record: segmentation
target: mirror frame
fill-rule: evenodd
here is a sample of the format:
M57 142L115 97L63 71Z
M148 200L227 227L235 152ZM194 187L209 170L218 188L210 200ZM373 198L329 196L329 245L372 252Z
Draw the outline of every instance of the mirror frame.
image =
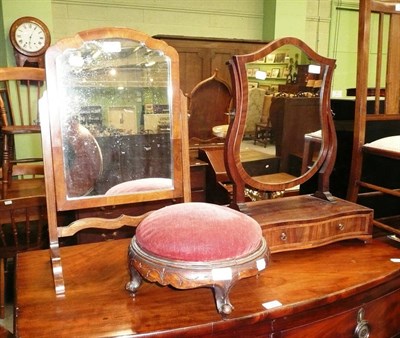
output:
M335 59L324 57L316 53L305 43L299 39L292 37L287 37L276 39L254 53L233 56L229 61L229 65L233 87L235 115L229 126L225 146L225 160L228 173L233 183L233 200L237 203L245 203L244 187L249 187L266 192L282 191L301 184L308 180L319 171L320 176L316 194L329 198L329 176L333 168L336 156L336 137L330 105L330 91L333 73L335 66ZM277 183L263 183L252 178L245 170L240 159L240 148L244 133L247 113L248 97L248 84L246 64L260 59L272 53L277 49L286 45L292 45L298 48L314 61L320 64L323 77L319 98L319 104L323 145L318 159L309 170L293 180Z
M47 50L46 59L47 94L41 99L40 106L42 137L46 182L46 191L50 205L53 205L56 211L71 210L150 201L168 199L183 198L183 200L190 200L190 191L188 143L186 107L186 100L180 90L179 77L179 57L175 49L162 40L155 39L143 33L127 28L106 27L81 32L70 38L66 38L61 40ZM58 95L56 59L66 50L72 48L79 48L87 41L102 39L114 39L128 39L137 41L151 49L160 51L166 56L170 58L172 107L170 120L172 125L170 137L172 149L171 156L171 168L173 168L173 185L171 189L150 191L111 196L101 195L67 198L65 176L58 174L64 167L64 159L62 148L60 117L58 111L57 101Z

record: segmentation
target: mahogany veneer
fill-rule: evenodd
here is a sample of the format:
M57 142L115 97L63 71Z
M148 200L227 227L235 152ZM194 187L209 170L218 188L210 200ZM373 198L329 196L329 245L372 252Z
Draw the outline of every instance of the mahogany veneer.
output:
M127 264L127 252L130 239L61 248L66 289L65 296L56 296L54 289L48 250L18 254L16 273L16 311L15 330L18 337L115 337L119 336L160 337L194 336L199 337L265 337L273 333L281 337L351 337L357 325L357 316L359 309L364 308L364 319L368 321L371 337L390 337L400 333L400 265L389 259L400 257L400 244L390 243L375 239L369 245L353 239L314 249L272 254L271 266L258 278L244 279L237 283L229 295L236 307L229 319L223 321L216 311L208 288L179 291L149 283L142 285L140 294L133 299L125 289L125 284L129 279ZM267 310L262 303L278 300L282 306Z
M345 200L334 197L329 201L321 199L312 195L303 195L278 199L271 199L239 204L240 210L257 220L261 227L270 249L273 252L310 248L327 244L346 239L357 238L368 243L372 238L372 226L373 210Z

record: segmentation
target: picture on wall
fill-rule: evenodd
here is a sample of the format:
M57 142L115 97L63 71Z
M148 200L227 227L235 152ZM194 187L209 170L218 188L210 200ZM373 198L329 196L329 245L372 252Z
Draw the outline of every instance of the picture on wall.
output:
M290 74L289 68L287 67L283 69L283 75L281 76L286 77Z
M271 71L271 78L278 78L280 73L280 69L278 68L273 68Z
M274 63L275 59L275 54L270 54L266 56L265 61L267 63Z
M274 62L277 63L284 63L285 61L286 53L278 53L276 54L275 55Z
M248 85L249 89L258 88L259 85L258 82L248 82Z

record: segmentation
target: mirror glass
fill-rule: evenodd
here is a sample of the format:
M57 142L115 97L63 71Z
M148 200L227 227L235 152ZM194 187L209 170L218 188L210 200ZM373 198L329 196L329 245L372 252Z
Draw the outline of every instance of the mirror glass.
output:
M256 60L245 64L249 89L247 101L247 111L243 136L240 148L240 159L243 167L247 174L257 181L269 184L280 184L289 182L303 175L316 161L320 155L322 147L321 124L321 111L319 93L322 81L321 65L296 46L287 44ZM308 142L312 137L314 142ZM309 150L309 155L304 153Z
M140 42L122 38L111 38L84 42L79 48L67 48L56 59L58 98L58 107L60 116L63 162L67 199L85 196L95 196L107 194L129 194L129 183L119 189L114 187L124 183L151 178L157 179L140 186L142 190L173 189L171 129L172 100L170 59L160 51L150 49Z

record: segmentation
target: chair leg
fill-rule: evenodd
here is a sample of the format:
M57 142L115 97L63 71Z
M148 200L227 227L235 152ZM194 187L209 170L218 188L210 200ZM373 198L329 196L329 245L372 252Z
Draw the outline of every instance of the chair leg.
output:
M258 129L256 125L255 129L254 138L254 145L256 145L258 138Z
M255 127L254 141L254 145L256 145L257 141L260 142L264 144L264 148L266 148L267 144L268 144L269 132L268 128L265 128L258 126Z
M5 318L5 273L4 262L4 258L0 258L0 318L3 319Z
M346 199L350 201L356 203L358 198L359 188L359 182L361 178L362 172L363 155L362 151L358 149L356 152L353 148L352 158L352 162L349 181L347 195Z
M9 147L9 140L7 136L8 135L4 135L3 142L3 157L2 162L3 160L2 167L2 198L5 199L7 194L7 190L9 182L9 176L10 178L9 171L10 158Z

